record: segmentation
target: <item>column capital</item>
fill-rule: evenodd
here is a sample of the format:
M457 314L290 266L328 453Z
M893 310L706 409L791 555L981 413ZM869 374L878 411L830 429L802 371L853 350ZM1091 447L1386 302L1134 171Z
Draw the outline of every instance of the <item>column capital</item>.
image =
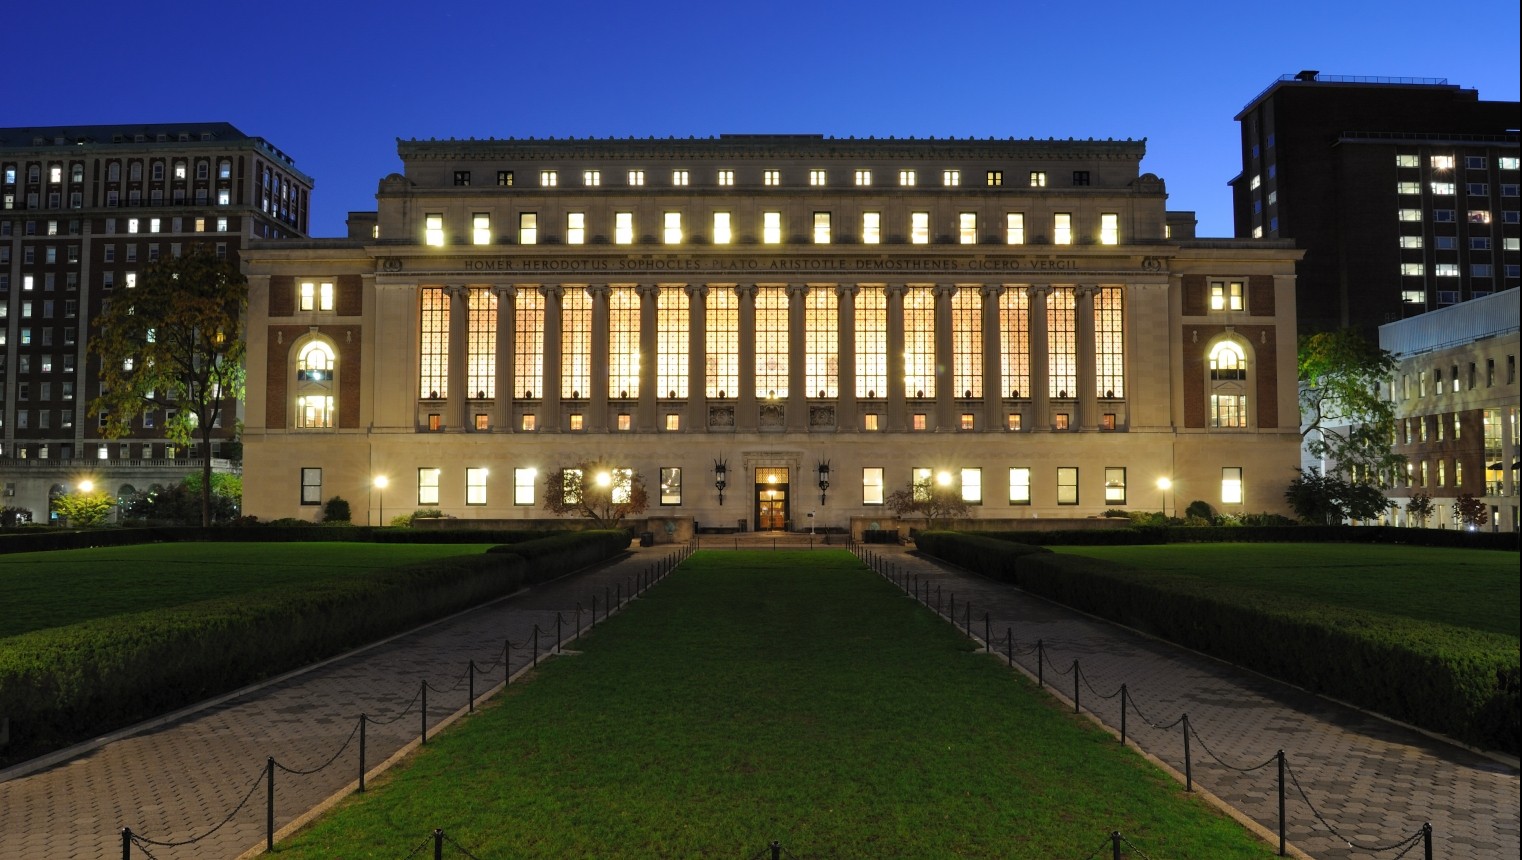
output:
M635 285L635 289L640 296L658 296L663 286L658 283L642 283ZM673 286L686 286L684 285L670 285Z
M994 301L998 300L1006 292L1006 286L1001 283L986 284L981 285L981 290L985 300Z
M748 300L753 301L759 287L755 284L738 284L732 287L737 297L744 301Z
M932 285L933 293L938 297L953 297L958 290L958 286L954 283L937 283Z
M856 284L838 284L835 288L836 296L842 299L848 296L853 298L860 292L860 285Z
M708 285L704 284L687 284L684 288L690 299L701 299L705 298L709 291Z
M909 285L901 282L899 283L891 283L885 284L884 289L886 295L890 297L902 297Z
M491 288L500 301L504 299L510 301L515 299L518 293L518 289L516 285L495 285Z
M552 285L548 284L541 284L537 288L540 293L546 300L558 302L563 293L564 285L556 284Z
M786 291L790 298L794 296L802 296L806 297L810 289L809 285L795 283L785 285Z
M1085 298L1092 297L1099 289L1098 285L1088 284L1083 285L1078 285L1074 287L1076 296Z
M444 287L447 294L453 299L458 299L467 297L468 293L468 287L463 284L452 284Z
M608 296L611 291L611 285L605 283L601 284L588 284L583 287L588 295L595 301L599 300L606 301Z
M1040 297L1044 298L1052 292L1053 287L1049 285L1041 285L1037 286L1027 286L1026 289L1027 296L1033 299Z

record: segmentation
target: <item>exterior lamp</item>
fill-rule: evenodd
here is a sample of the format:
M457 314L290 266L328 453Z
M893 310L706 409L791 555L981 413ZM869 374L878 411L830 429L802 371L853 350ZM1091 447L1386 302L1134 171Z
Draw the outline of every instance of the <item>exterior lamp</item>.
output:
M384 490L389 482L388 478L384 475L376 475L373 479L373 484L377 491L378 501L378 519L381 525L385 524L384 511Z
M91 493L94 489L93 481L87 479L80 482L79 489L82 493Z
M719 495L719 503L722 507L723 501L723 493L727 486L727 466L726 461L719 459L714 461L714 483Z
M597 486L604 488L611 486L611 475L605 471L601 471L596 474L595 479Z
M820 492L820 504L825 505L826 493L829 487L830 466L828 460L818 462L817 470L818 478L818 485Z
M947 487L951 485L952 481L952 477L949 472L942 471L936 475L937 482L940 486Z
M1171 490L1173 483L1169 477L1161 477L1156 480L1156 485L1163 495L1164 502L1163 507L1163 513L1166 518L1167 514L1167 493Z

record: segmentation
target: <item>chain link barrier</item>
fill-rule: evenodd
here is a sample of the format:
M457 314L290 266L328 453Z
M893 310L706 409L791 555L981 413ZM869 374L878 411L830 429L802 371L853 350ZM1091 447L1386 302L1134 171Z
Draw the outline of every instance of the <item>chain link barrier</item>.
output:
M1321 813L1311 801L1292 769L1286 765L1286 772L1299 795L1316 819L1333 835L1351 849L1376 854L1403 848L1402 855L1418 842L1422 841L1428 829L1425 825L1410 836L1400 841L1386 845L1374 846L1362 845L1337 830Z
M359 731L359 724L357 720L355 726L344 742L323 764L311 769L305 770L293 769L280 764L277 760L272 759L276 768L285 773L300 776L313 775L332 765L354 740Z
M194 838L178 841L164 841L154 840L128 831L131 842L142 846L146 849L147 844L158 847L173 848L196 844L212 836L231 821L245 806L266 778L266 769L261 767L259 773L252 782L248 791L243 798L223 820L206 832Z

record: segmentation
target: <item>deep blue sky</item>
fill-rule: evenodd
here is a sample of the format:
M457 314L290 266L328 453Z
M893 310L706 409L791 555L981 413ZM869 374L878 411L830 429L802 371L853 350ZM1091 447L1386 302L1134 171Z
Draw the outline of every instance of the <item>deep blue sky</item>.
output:
M1210 0L1075 3L969 0L814 0L591 2L587 0L219 2L172 0L62 4L22 1L5 12L7 78L0 101L0 126L225 120L284 149L316 182L311 230L318 236L342 235L345 212L373 208L377 180L398 168L396 137L681 136L742 132L847 135L1148 138L1144 168L1167 180L1171 208L1198 211L1201 235L1231 235L1229 180L1240 168L1235 113L1280 75L1309 68L1336 75L1445 78L1490 100L1518 99L1520 5L1514 0L1455 3L1407 0L1271 4Z

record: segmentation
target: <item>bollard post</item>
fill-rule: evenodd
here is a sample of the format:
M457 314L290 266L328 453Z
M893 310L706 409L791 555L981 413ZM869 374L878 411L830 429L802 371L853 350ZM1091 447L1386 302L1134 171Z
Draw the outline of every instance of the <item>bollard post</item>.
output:
M948 612L948 618L955 627L955 596L954 592L949 593Z
M1044 687L1044 639L1038 639L1037 647L1038 665L1038 688Z
M610 597L610 591L609 587L605 585L604 592L604 620L607 620L610 611L612 607L612 601Z
M475 691L474 679L475 669L474 659L470 659L468 663L468 712L473 713L474 709Z
M443 830L439 828L435 828L433 832L434 850L434 860L442 860L443 854L443 842L444 834Z
M985 653L991 652L991 623L989 613L985 612L985 633L984 637L985 645Z
M1120 742L1125 745L1127 737L1127 700L1128 696L1127 685L1123 683L1120 690Z
M576 617L575 638L578 642L581 634L582 604L578 601L576 605Z
M1280 749L1277 753L1278 777L1279 847L1278 854L1285 857L1286 845L1285 798L1285 771L1286 767L1284 750Z
M941 614L942 592L942 587L940 583L937 583L936 590L936 600L935 609L938 615Z
M780 860L781 852L780 841L773 840L770 845L771 860Z
M267 760L267 808L266 823L267 851L273 851L275 829L274 825L275 815L274 809L275 797L275 785L274 781L275 765L273 757L269 756Z
M1121 851L1121 835L1119 831L1112 831L1111 835L1112 851L1112 860L1121 860L1122 856Z
M1433 830L1430 822L1425 822L1422 827L1424 846L1424 856L1425 860L1433 860Z
M131 860L131 831L129 827L124 827L121 832L122 840L122 856L123 860Z
M536 623L533 627L533 641L532 666L537 669L537 663L539 650L538 647L539 643L540 629Z
M1080 712L1080 678L1081 670L1078 659L1075 658L1073 664L1074 700L1074 710L1075 714Z
M1013 645L1012 628L1007 626L1006 639L1007 659L1009 666L1013 667Z
M504 652L504 686L510 685L511 669L511 645L510 640L506 642Z
M964 602L964 635L970 637L970 602Z
M1187 714L1184 714L1181 721L1184 734L1184 754L1186 785L1186 792L1192 792L1192 764L1189 735L1189 720Z
M557 610L556 621L556 632L555 649L553 653L557 654L561 653L562 647L562 634L563 618L561 613Z
M420 693L421 698L420 717L420 736L422 745L427 743L427 694L428 686L426 680L421 682Z
M619 582L616 586L615 596L616 600L616 606L621 610L623 601L622 596L623 584Z
M359 737L359 768L358 791L363 793L366 789L365 787L366 771L366 726L367 720L366 715L360 714Z
M594 593L591 602L591 622L590 626L594 631L597 621L597 615L596 611L597 607L597 599Z

